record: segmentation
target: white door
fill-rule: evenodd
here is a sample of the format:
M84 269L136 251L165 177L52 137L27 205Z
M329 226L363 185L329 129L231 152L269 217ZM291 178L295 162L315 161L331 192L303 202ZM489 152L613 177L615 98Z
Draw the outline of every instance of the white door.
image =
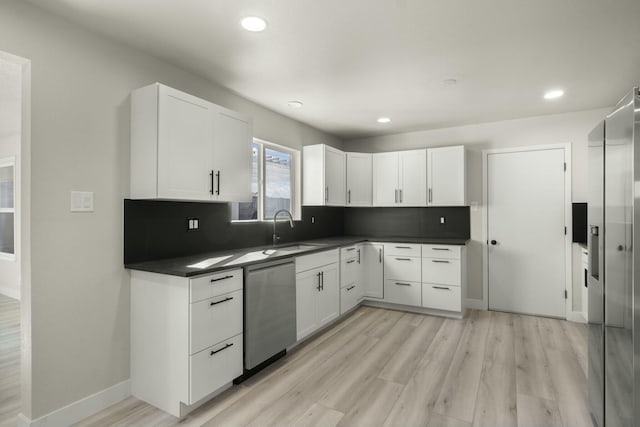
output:
M398 152L389 152L387 153L377 153L372 155L373 171L373 206L394 206L397 204L398 190Z
M363 286L364 296L376 298L384 298L383 287L383 262L384 256L383 249L383 245L373 244L362 244L361 261L361 274Z
M558 148L516 152L490 153L487 157L487 215L489 299L489 308L495 310L565 318L565 167L565 149Z
M211 174L213 167L212 156L214 136L212 114L212 104L181 92L161 85L159 89L158 152L158 198L201 200L211 200L212 194Z
M215 115L215 140L213 156L215 175L215 184L214 199L221 201L246 202L251 201L252 195L251 191L252 171L252 124L250 120L228 110L219 108Z
M325 146L325 172L324 170L326 187L326 205L335 206L344 206L346 201L345 193L346 179L346 175L345 171L346 167L346 162L345 153L331 147Z
M429 206L448 206L465 205L466 200L465 193L465 157L464 146L456 146L454 147L446 147L431 149L427 149L428 199Z
M427 206L427 158L426 149L417 150L403 151L399 152L399 187L400 191L399 196L399 206Z
M317 293L317 314L318 326L321 326L331 321L339 316L340 312L340 288L338 278L338 273L337 264L322 268L321 283L321 291Z
M320 270L316 269L301 273L296 275L296 319L297 339L299 340L313 332L318 328L317 317L317 310L316 308L318 295L320 292Z
M372 155L365 153L346 153L347 169L347 206L371 206L372 202Z

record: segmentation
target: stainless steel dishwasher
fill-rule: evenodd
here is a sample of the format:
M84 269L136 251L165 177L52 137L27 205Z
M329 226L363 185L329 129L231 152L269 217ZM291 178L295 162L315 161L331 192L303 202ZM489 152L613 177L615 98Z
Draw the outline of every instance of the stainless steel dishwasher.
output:
M294 258L262 263L245 268L244 313L245 317L244 334L245 346L244 367L249 371L258 366L258 370L269 362L286 353L286 348L295 343L296 339L296 300L295 269Z

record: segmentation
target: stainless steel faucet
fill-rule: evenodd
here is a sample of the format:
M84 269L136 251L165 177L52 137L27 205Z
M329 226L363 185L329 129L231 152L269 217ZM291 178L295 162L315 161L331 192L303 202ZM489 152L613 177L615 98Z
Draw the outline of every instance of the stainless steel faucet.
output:
M279 237L276 232L276 224L278 215L283 212L287 214L289 218L289 223L292 230L295 226L293 220L292 215L289 211L285 209L282 209L277 211L274 215L273 220L273 246L277 246L276 245L279 239Z

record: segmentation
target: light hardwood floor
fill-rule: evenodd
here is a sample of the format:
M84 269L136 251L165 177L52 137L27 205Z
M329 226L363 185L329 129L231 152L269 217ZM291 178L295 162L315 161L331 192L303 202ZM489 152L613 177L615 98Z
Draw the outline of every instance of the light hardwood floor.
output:
M20 319L20 310L19 301L0 294L0 427L16 426L17 416L20 411Z
M585 326L564 321L495 312L471 311L462 321L367 307L361 307L348 318L293 351L286 357L254 377L224 393L180 421L134 398L130 398L77 424L81 426L271 426L397 426L410 427L483 426L497 427L591 426L587 405L586 361L587 339Z

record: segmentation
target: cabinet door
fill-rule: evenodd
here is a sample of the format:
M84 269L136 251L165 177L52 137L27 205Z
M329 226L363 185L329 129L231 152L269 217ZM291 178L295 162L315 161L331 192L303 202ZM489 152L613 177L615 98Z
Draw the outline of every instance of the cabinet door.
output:
M400 189L399 204L402 206L427 206L427 157L425 149L417 150L403 151L399 153L399 171Z
M373 193L373 206L396 206L397 202L398 188L398 152L391 152L389 153L377 153L372 155Z
M213 104L165 86L159 86L158 98L158 198L198 200L211 200L211 193L212 187L210 175L213 169L212 156L214 136L212 115L213 111Z
M364 295L365 297L382 298L384 297L383 274L383 260L384 258L383 245L373 244L363 244L362 247L361 257L362 261L362 280Z
M320 293L320 269L314 269L296 275L296 319L297 339L300 340L313 332L319 327L316 304Z
M338 273L337 264L333 264L322 268L321 283L321 290L317 295L317 314L318 326L321 326L331 321L339 316L340 308L340 288L338 278Z
M346 153L347 167L346 174L347 172L346 206L371 206L372 202L372 155L365 153Z
M427 173L428 171L428 186L429 198L428 202L430 206L443 206L466 205L466 180L465 151L463 146L430 149L427 150L428 162Z
M215 181L214 198L219 201L248 202L252 199L251 187L252 175L252 124L251 120L229 110L218 107L215 116L214 124L215 128L215 141L213 153L213 161L215 173Z
M344 206L346 201L345 195L346 179L346 160L345 153L341 151L325 145L325 169L324 173L326 186L325 195L326 205L333 206Z

